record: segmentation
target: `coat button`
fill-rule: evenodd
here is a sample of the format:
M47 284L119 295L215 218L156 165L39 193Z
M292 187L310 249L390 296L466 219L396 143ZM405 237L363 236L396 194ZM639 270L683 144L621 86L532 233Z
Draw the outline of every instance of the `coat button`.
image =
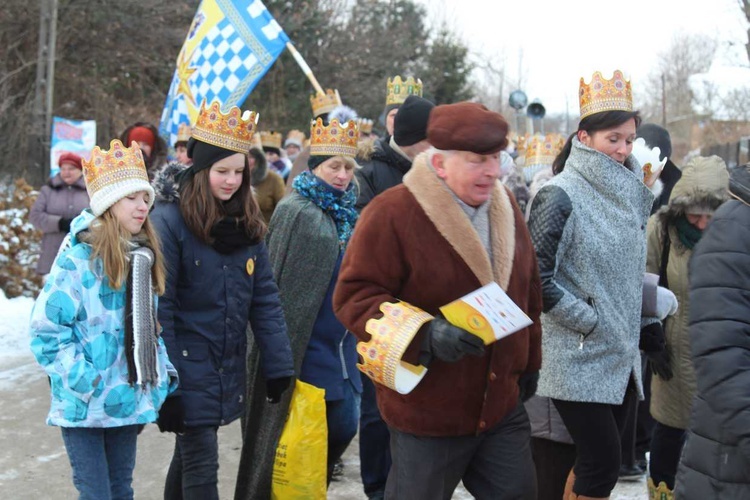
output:
M187 350L183 350L182 353L183 357L187 357L188 356L188 352Z
M223 267L224 270L227 270L228 268L227 264L226 266L225 264Z
M223 371L223 367L221 368L219 368L218 372L221 374L223 374L224 370Z
M490 381L493 381L497 380L497 376L494 372L492 373L491 373L489 377Z
M238 398L239 403L242 403L243 401L243 395L239 395Z
M486 428L486 422L484 421L480 421L479 425L480 429L482 429Z
M195 264L196 266L200 266L201 265L201 261L199 260L195 260Z

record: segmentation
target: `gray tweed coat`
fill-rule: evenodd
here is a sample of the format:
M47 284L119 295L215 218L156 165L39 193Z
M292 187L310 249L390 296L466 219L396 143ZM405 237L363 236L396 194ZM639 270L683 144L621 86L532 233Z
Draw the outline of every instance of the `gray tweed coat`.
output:
M561 400L615 404L622 403L631 373L642 396L640 352L638 348L641 325L657 321L653 318L641 320L642 283L646 262L646 226L654 197L642 180L643 174L637 161L631 155L623 166L606 155L584 145L574 138L572 150L563 172L552 179L541 189L532 206L529 224L542 271L544 260L550 263L542 274L545 304L542 316L542 366L537 394ZM540 254L540 249L550 245L550 223L560 229L559 240L554 242L552 256Z
M319 311L327 292L340 250L336 227L333 219L310 201L296 192L292 192L277 205L270 222L266 240L275 279L278 285L293 354L295 374L298 377L316 317L311 311ZM278 404L270 405L265 400L265 380L258 366L259 347L249 340L248 345L249 366L247 378L248 397L243 428L243 445L235 494L237 500L268 500L271 496L271 481L276 448L287 417L293 391L293 385L284 394ZM306 276L314 279L299 279Z

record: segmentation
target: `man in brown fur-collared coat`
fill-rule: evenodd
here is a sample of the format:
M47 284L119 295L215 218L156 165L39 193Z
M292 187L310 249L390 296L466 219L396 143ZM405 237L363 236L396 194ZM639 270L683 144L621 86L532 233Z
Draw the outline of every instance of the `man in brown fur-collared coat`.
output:
M429 118L428 139L433 148L417 157L403 184L378 195L363 211L345 255L334 297L334 309L341 322L363 342L371 339L365 328L368 320L381 318L381 304L401 302L430 314L428 322L411 327L410 342L402 359L410 364L428 366L426 376L406 395L377 382L378 406L391 431L392 468L386 485L386 499L449 499L460 480L476 498L511 499L536 498L534 471L529 444L530 426L521 401L533 395L541 362L541 287L535 254L523 216L508 191L499 182L499 153L507 143L507 124L502 116L476 103L460 103L435 107ZM495 280L534 323L529 327L489 345L438 316L439 308Z

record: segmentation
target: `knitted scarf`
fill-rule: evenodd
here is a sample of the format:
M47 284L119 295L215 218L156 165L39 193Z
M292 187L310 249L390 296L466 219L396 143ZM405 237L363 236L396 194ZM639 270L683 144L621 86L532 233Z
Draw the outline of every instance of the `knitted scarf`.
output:
M675 225L678 236L682 244L688 249L692 250L702 236L702 231L690 223L684 215L682 215L676 218Z
M125 347L128 370L128 383L144 386L148 384L155 386L159 383L157 360L158 339L159 335L153 298L153 289L151 269L154 261L154 255L151 249L131 242L132 249L129 255L130 269L127 280L126 289L125 320Z
M344 191L335 188L326 183L310 171L304 171L297 176L293 183L293 188L302 196L308 199L332 218L335 223L340 247L343 251L347 245L359 214L354 207L357 198L357 194L353 183Z

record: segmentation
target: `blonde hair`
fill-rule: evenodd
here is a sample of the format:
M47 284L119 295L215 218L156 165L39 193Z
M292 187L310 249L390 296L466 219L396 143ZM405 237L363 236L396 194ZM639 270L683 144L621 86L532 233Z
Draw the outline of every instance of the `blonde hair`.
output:
M110 288L116 290L120 288L127 278L129 267L128 255L129 251L128 242L134 237L119 223L109 208L90 225L90 242L93 250L91 256L92 260L98 257L102 259L104 274ZM152 268L152 276L154 291L159 295L163 295L165 288L165 274L163 256L161 252L158 236L147 217L138 236L144 241L143 245L151 249L154 255L154 262Z

